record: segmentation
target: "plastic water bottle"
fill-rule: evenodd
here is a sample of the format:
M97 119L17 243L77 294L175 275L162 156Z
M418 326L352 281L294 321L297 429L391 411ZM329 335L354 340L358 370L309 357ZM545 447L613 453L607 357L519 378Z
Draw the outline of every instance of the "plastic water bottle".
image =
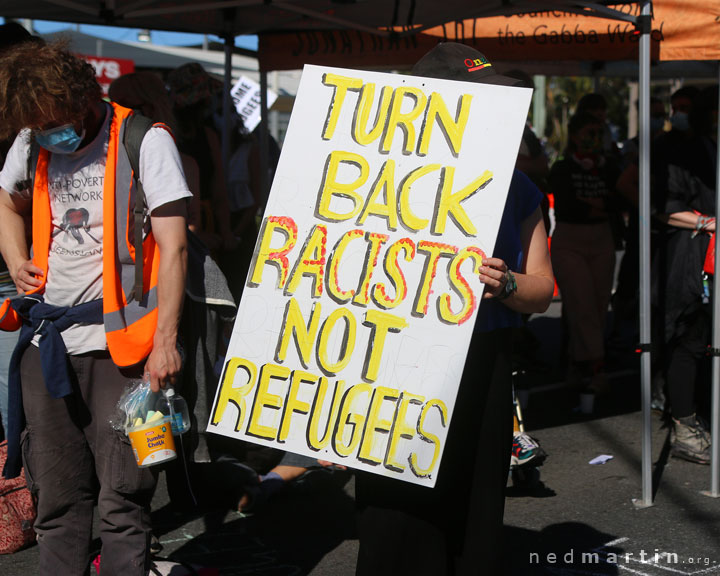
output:
M163 391L168 405L173 435L178 436L187 432L191 428L191 423L187 404L183 397L176 393L172 387L168 387Z

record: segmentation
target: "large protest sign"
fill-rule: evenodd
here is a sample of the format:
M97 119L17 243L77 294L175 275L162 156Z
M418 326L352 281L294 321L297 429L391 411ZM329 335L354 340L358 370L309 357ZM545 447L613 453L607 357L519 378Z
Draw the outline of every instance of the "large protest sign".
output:
M531 90L370 72L307 66L304 70L290 124L257 243L207 430L428 486L434 484L483 287L476 276L484 254L492 254L530 100Z

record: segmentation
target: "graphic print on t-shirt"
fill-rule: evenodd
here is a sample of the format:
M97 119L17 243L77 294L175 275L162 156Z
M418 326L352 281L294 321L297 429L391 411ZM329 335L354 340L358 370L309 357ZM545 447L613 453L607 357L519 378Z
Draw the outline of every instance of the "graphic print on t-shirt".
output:
M78 244L84 244L85 241L80 231L84 231L87 236L96 243L100 245L100 241L91 234L89 220L90 215L87 209L83 208L72 208L66 211L61 225L55 227L57 228L52 234L53 238L62 232L65 232L65 240L70 234L76 240Z
M83 260L91 256L97 257L102 254L102 213L103 183L105 179L105 168L102 147L97 146L84 162L74 162L68 157L53 157L51 161L51 176L48 183L53 219L52 241L50 245L51 259L54 254Z
M605 198L610 194L606 183L598 174L584 171L573 171L570 175L575 193L578 198Z
M67 258L74 259L73 266L93 265L90 261L102 262L98 258L102 253L102 222L104 170L104 158L95 153L84 165L65 165L69 158L51 158L51 177L49 181L49 188L53 220L52 240L50 250L52 259L55 255L63 257L62 266L68 266Z

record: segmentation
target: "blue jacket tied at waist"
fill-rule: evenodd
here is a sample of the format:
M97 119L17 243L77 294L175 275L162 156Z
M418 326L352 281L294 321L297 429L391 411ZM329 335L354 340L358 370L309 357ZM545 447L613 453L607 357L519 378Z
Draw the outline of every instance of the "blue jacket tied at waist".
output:
M42 372L49 395L57 400L73 393L72 384L67 356L67 350L60 333L74 324L103 324L102 298L97 300L71 307L52 306L44 302L42 295L34 294L29 296L21 296L13 299L12 306L24 320L17 345L11 358L9 370L8 425L8 447L7 460L2 474L7 478L19 476L22 466L20 443L21 434L25 425L22 396L20 365L23 354L34 338L35 334L39 335L39 344Z

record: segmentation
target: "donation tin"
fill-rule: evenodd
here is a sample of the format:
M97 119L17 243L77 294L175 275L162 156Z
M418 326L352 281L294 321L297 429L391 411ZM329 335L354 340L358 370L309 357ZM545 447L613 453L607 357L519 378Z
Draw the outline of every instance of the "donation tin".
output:
M167 417L130 428L127 432L137 463L139 467L146 467L170 461L177 457L171 426L170 417Z

